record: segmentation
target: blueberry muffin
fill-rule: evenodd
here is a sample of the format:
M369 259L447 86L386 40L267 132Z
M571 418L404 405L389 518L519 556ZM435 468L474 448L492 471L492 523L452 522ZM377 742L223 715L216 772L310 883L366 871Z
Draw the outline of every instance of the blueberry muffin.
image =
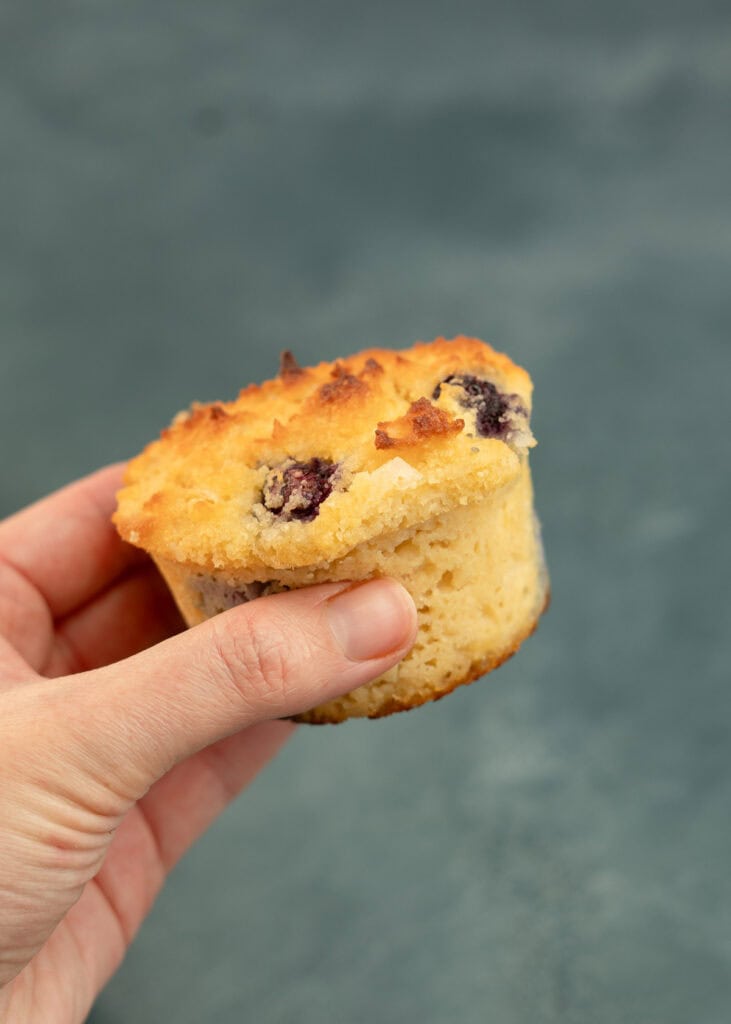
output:
M114 520L122 538L149 551L169 585L189 626L231 607L267 594L323 582L391 576L404 584L416 602L420 628L414 648L405 660L375 681L301 715L305 722L339 722L352 717L379 717L433 700L493 669L514 653L535 627L548 599L548 585L533 498L527 451L535 444L529 425L532 386L528 373L477 339L459 338L417 344L405 351L372 349L336 362L303 369L285 352L277 379L243 389L235 401L192 406L130 463Z

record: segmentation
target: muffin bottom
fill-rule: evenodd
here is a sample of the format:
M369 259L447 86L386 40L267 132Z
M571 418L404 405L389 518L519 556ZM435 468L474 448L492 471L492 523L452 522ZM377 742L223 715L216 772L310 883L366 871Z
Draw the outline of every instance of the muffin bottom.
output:
M534 630L548 602L549 588L538 524L534 514L531 481L527 459L515 479L482 502L464 505L412 527L372 539L335 561L288 570L272 570L266 579L241 571L211 574L191 566L162 560L156 561L188 625L194 625L219 612L260 595L319 583L389 576L401 582L412 595L418 611L418 634L413 648L402 662L374 681L298 716L296 720L313 724L336 723L355 717L380 717L434 700L494 669L511 656Z

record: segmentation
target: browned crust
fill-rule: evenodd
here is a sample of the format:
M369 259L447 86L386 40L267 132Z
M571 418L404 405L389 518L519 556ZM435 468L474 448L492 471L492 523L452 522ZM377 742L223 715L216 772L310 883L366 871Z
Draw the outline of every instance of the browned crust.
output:
M382 365L372 357L368 357L358 371L347 362L335 361L329 374L330 379L320 386L307 404L315 408L318 404L325 407L347 403L357 397L365 397L370 391L368 380L384 373Z
M356 471L373 472L401 448L407 460L439 471L440 481L448 475L441 464L445 441L454 436L457 444L465 439L458 410L429 401L437 381L457 370L486 374L508 393L518 393L528 409L532 387L529 375L508 358L477 339L462 336L417 344L406 350L369 349L337 361L299 368L290 353L284 353L278 378L245 387L234 401L205 405L195 403L128 465L114 521L122 538L158 556L209 567L233 558L239 566L260 558L271 559L270 551L253 554L262 532L251 531L212 552L204 546L229 521L232 510L232 466L253 505L257 502L255 474L260 466L288 457L305 459L314 455L334 459L353 452ZM287 565L305 565L306 548L317 547L318 558L337 558L326 532L326 514L297 536L288 534ZM516 470L512 453L507 451L496 452L485 487L497 488ZM364 526L361 534L353 527L347 543L358 544L371 528ZM223 496L219 502L205 501L205 493ZM147 504L154 493L163 496Z
M289 350L283 350L280 355L279 376L284 380L290 379L302 375L303 369L298 363L293 353Z
M314 394L306 395L309 407L325 406L356 394L366 393L368 378L374 379L388 371L398 377L402 372L411 373L416 366L425 364L437 371L440 366L447 372L457 367L471 366L502 375L511 381L513 389L530 395L531 383L528 374L507 356L478 339L459 335L452 339L438 338L430 342L418 342L408 349L399 351L381 348L368 349L334 362L324 362L311 367L300 367L289 350L282 352L279 377L260 384L252 383L240 390L237 401L226 404L228 409L260 400L270 400L279 395L283 386L297 384L305 388L316 386Z
M428 694L420 694L410 700L401 700L397 697L392 697L382 705L377 712L361 717L369 719L377 719L414 708L441 699L461 686L470 684L482 676L498 668L516 654L524 642L536 632L540 619L548 610L551 600L551 590L548 586L543 604L536 617L529 626L503 651L475 664L465 676L456 680L451 680ZM326 714L315 708L292 718L295 722L313 725L339 724L353 717L343 711Z
M341 370L341 366L337 366L333 372L333 380L322 385L317 393L320 402L325 405L341 403L349 401L352 397L367 393L368 385L363 381L361 376L356 376Z
M360 375L364 376L368 374L377 376L384 373L384 368L374 357L367 357Z
M425 396L411 404L405 415L389 422L379 422L375 434L375 446L379 449L401 448L415 446L427 439L441 436L448 437L460 432L464 427L464 420L453 418L444 411L433 405Z
M188 431L198 428L203 424L208 424L212 430L231 417L231 413L219 402L207 404L194 402L190 409L178 415L171 426L163 429L160 435L164 438L172 436L176 428Z

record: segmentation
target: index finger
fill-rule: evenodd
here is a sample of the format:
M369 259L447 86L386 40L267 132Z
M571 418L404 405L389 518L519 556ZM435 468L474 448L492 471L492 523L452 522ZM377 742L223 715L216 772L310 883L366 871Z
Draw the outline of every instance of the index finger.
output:
M118 463L100 470L44 498L0 523L0 562L27 581L42 595L55 619L71 613L108 586L130 566L144 561L147 556L121 539L110 519L116 504L116 492L121 487L124 464Z

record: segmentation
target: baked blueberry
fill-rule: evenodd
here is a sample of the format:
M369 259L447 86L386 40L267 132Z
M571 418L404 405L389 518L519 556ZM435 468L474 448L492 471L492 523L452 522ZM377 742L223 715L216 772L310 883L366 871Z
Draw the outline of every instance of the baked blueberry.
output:
M471 375L452 374L447 377L434 389L433 396L435 400L440 396L442 385L449 384L461 388L462 392L459 401L463 407L474 410L476 415L476 430L481 437L504 440L513 429L515 416L527 416L527 412L517 396L504 394L490 381Z
M322 458L315 457L305 462L289 460L270 470L264 483L262 499L264 505L269 511L287 521L311 522L318 515L320 505L331 494L339 465Z

